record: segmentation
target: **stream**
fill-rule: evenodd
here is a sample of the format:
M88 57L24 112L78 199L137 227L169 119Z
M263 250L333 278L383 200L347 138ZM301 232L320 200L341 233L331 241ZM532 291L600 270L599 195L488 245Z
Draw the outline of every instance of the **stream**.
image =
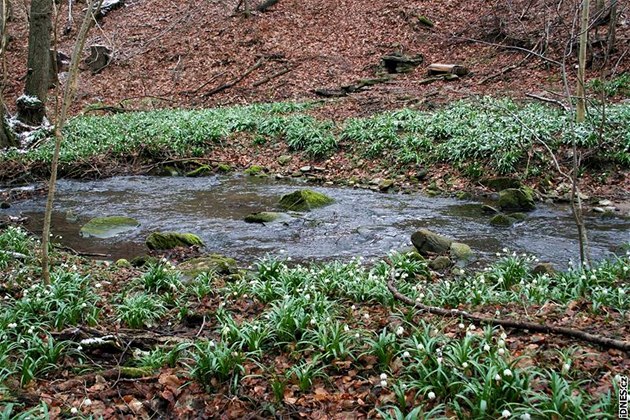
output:
M243 263L248 263L267 254L289 256L297 260L321 260L381 257L389 251L410 245L410 235L420 228L427 228L470 245L481 262L493 259L495 253L506 247L519 253L526 252L565 268L570 259L577 260L578 252L576 229L568 206L539 204L535 211L528 213L527 219L509 228L492 227L488 223L490 216L481 212L481 202L428 197L417 194L385 194L362 189L316 186L297 180L277 180L236 174L198 178L130 176L91 181L60 180L58 185L53 218L53 233L62 237L57 241L78 251L109 254L111 259L130 258L147 253L144 240L149 233L156 231L173 231L196 233L206 243L206 251L231 256ZM292 214L284 220L263 225L244 223L243 217L253 212L277 209L276 205L280 196L300 188L311 188L335 199L335 204L306 213ZM589 217L587 221L592 254L595 259L601 259L630 241L630 219ZM136 218L142 225L138 228L109 239L83 238L79 233L81 226L91 218L115 215ZM16 203L9 209L0 212L30 217L26 228L41 233L45 197ZM77 216L68 218L68 212Z

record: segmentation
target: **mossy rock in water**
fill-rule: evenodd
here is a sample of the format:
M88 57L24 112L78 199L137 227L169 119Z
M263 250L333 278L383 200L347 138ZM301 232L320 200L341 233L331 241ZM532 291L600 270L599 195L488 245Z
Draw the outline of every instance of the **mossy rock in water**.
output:
M207 165L202 165L197 168L193 170L188 172L185 176L188 177L198 177L205 176L211 173L212 171L211 167Z
M513 213L509 213L508 216L518 221L524 221L527 217L528 216L524 213L520 212L515 212Z
M248 175L253 176L259 175L263 173L265 169L263 166L257 165L252 165L243 172Z
M101 217L92 219L81 228L80 231L81 236L85 237L106 238L110 238L124 232L132 230L140 226L140 223L136 220L132 218L121 216L112 216L108 217Z
M225 173L230 172L232 171L232 167L229 164L225 163L221 163L217 165L217 171Z
M244 221L248 223L267 223L272 222L280 218L281 214L276 212L259 212L255 213L252 213L244 217Z
M535 209L535 204L533 195L533 191L528 187L518 188L519 189L513 188L507 189L500 191L499 195L498 206L501 210L516 211L531 211Z
M473 256L473 252L471 248L466 244L457 242L453 242L450 246L450 254L452 258L461 261L466 261L470 260Z
M453 242L452 239L446 237L432 232L427 229L420 229L420 230L411 235L411 242L421 255L426 255L431 253L438 254L443 254L448 253Z
M299 211L307 211L316 208L328 205L334 202L333 199L321 193L307 189L299 190L289 194L283 195L280 200L279 205L286 210Z
M509 227L513 225L516 220L516 219L513 218L504 214L497 214L491 218L489 223L493 226L504 227Z
M152 250L166 250L178 247L203 246L204 245L201 239L196 235L189 233L165 232L154 232L148 236L145 242L148 248Z
M212 254L195 258L183 262L176 267L186 276L190 278L194 278L203 273L215 273L224 275L237 273L238 269L236 261L232 258L227 257L219 254Z
M518 189L523 187L522 182L518 178L512 177L502 176L504 177L485 177L480 179L479 182L483 185L495 191L499 191L507 189L514 188Z

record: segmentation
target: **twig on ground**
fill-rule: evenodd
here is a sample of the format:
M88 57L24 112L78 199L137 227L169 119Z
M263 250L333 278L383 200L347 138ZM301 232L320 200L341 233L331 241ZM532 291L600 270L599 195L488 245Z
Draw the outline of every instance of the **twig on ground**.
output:
M532 98L545 102L549 103L554 104L561 107L564 110L568 112L570 111L569 106L568 108L565 104L558 100L541 96L534 94L530 93L526 93L525 95Z
M207 92L202 95L203 98L206 98L215 94L223 91L232 87L244 79L248 76L254 71L262 66L266 62L266 58L260 58L254 65L249 68L241 75L229 82L214 88Z

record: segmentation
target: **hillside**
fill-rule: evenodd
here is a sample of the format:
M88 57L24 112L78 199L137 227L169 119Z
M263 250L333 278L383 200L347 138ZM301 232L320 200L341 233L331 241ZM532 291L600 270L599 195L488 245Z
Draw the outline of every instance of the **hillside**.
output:
M113 62L97 75L85 69L81 74L75 111L93 103L120 104L135 109L174 107L211 107L230 104L318 98L314 89L334 89L377 75L381 56L396 52L412 55L421 54L425 61L411 73L395 75L391 80L349 95L329 112L335 116L346 113L365 115L381 110L413 105L423 105L480 94L521 98L528 92L552 97L563 92L559 67L517 48L532 49L554 60L561 60L570 33L571 15L575 2L561 2L561 9L542 1L433 2L426 0L369 2L342 0L338 1L282 0L265 12L255 12L250 16L234 11L237 2L194 0L182 3L151 0L127 1L125 6L106 15L92 32L87 45L102 44L113 50ZM14 8L9 30L12 37L8 53L9 86L5 92L6 101L11 104L23 87L27 35L25 8ZM606 69L600 69L603 58L601 48L592 50L591 78L621 73L630 69L630 61L627 57L629 24L622 9L617 36L617 48ZM467 67L471 73L459 80L427 82L426 67L432 63L457 63ZM69 34L63 35L67 11L64 4L59 12L59 50L69 55L80 23L82 10L74 7L75 23ZM433 29L421 23L422 16L434 23ZM597 30L600 37L607 31L604 26ZM569 69L576 57L568 55ZM220 86L233 85L215 93Z

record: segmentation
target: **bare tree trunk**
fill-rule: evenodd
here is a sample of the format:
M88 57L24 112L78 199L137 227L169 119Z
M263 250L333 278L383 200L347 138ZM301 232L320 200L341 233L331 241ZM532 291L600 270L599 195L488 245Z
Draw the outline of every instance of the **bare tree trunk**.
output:
M50 269L48 249L50 237L52 210L56 185L60 151L62 139L62 131L67 118L67 115L74 93L79 64L88 33L95 19L94 12L100 8L101 0L95 6L94 2L88 2L88 8L77 37L72 54L68 77L64 91L61 108L57 117L54 131L55 143L55 147L51 167L51 176L49 182L49 188L45 211L44 222L42 237L42 276L45 284L50 284Z
M7 42L7 37L6 24L8 17L8 0L1 0L0 5L0 61L2 68L2 78L0 82L0 150L6 148L19 145L17 138L11 130L6 121L7 111L4 102L3 94L7 78L6 69L5 54Z
M584 86L585 78L586 50L588 41L589 19L589 12L590 0L583 0L582 3L579 44L579 56L577 84L576 94L577 98L576 111L576 122L580 123L584 121L586 113L585 91Z
M27 108L18 112L18 118L23 121L30 124L42 121L45 115L45 108L47 91L50 85L50 53L52 22L52 14L53 0L32 0L30 12L29 29L29 38L28 59L27 64L28 68L24 93L28 97L34 97L38 99L41 104L33 109Z
M616 37L617 13L617 0L611 0L610 5L610 17L608 33L607 46L607 56L609 56L613 51L615 47Z

